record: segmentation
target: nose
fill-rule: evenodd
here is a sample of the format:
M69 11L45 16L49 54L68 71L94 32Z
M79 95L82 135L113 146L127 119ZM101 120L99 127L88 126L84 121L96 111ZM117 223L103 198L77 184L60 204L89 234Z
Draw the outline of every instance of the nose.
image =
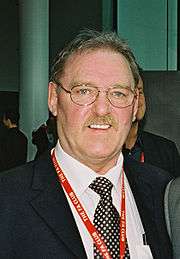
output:
M111 111L111 105L107 97L107 96L106 92L99 92L99 93L94 103L93 104L93 109L94 113L95 113L100 116L106 115L110 113Z

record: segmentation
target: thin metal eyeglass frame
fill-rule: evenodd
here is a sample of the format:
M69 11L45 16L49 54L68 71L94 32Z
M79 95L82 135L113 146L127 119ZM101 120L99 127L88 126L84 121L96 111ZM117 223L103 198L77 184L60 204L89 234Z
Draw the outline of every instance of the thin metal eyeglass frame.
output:
M98 95L96 96L95 100L90 103L86 104L80 104L76 102L73 100L71 95L72 91L73 88L77 86L72 87L71 90L68 90L62 86L62 84L54 80L55 84L56 84L61 88L67 93L70 94L71 101L76 104L80 106L87 106L93 104L96 100L99 95L100 92L102 92L100 89L99 91L98 88L94 86L93 88L96 88L98 91ZM131 106L134 100L134 98L138 97L137 96L137 95L133 90L129 89L134 95L134 96L131 103L129 105L122 107L117 106L112 103L108 96L108 93L109 89L106 91L102 91L105 92L106 92L106 96L108 100L111 104L113 106L117 108L124 109L122 108L126 108L130 106Z

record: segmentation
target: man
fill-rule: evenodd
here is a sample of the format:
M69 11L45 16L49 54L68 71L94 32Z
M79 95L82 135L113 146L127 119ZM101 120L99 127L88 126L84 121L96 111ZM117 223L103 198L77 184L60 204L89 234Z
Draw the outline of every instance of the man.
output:
M136 116L138 101L138 92L136 88L138 82L139 74L133 54L125 42L120 40L115 33L102 33L89 30L82 32L58 54L53 66L49 90L48 102L50 111L57 117L57 128L59 140L52 152L12 173L7 173L1 177L0 192L0 233L0 258L70 258L109 258L158 259L171 258L171 246L165 225L163 206L163 195L165 186L170 180L170 176L160 169L131 160L123 161L122 148L126 139L132 123Z
M165 209L167 226L169 234L170 235L173 247L173 258L175 259L179 259L180 257L180 210L180 177L179 177L174 180L171 181L168 185L166 189L165 196Z
M26 163L27 159L27 148L28 142L27 138L23 132L19 130L18 126L20 114L16 110L10 109L12 110L8 110L3 113L3 121L4 125L7 129L0 147L0 154L1 166L0 171L4 171L14 167L16 167Z
M138 161L145 162L163 169L167 171L174 177L180 176L180 157L175 143L168 139L151 133L143 130L145 115L146 108L146 104L144 92L144 87L142 77L142 73L141 73L138 85L139 93L139 97L138 110L136 116L136 120L132 124L131 129L128 135L126 142L124 146L124 153L129 155Z

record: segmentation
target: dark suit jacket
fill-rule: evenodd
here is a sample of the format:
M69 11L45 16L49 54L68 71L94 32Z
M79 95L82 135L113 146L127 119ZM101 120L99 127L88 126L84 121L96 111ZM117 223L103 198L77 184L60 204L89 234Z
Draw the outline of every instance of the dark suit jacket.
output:
M33 258L44 259L83 259L87 258L76 224L64 193L57 180L57 177L49 154L44 154L41 159L34 161L12 171L3 173L0 178L0 259L35 259ZM154 259L171 259L171 247L165 226L163 208L163 194L165 186L170 179L168 173L163 172L159 169L129 159L125 164L125 170L135 197L147 236L147 240L151 247Z
M3 142L0 147L0 171L4 171L14 167L19 166L27 162L27 148L28 142L27 138L22 131L21 131L16 127L14 128L7 129Z

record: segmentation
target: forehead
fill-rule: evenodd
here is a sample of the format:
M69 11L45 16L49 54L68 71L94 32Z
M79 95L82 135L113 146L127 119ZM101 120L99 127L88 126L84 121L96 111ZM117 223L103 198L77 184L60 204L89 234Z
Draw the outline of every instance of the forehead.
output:
M108 49L99 49L97 50L93 50L80 53L76 53L71 56L66 62L63 76L63 79L68 81L72 80L76 81L80 80L84 80L92 82L95 80L101 82L105 80L109 83L118 83L115 81L121 81L125 84L132 84L134 81L132 73L128 62L122 54L114 52Z

